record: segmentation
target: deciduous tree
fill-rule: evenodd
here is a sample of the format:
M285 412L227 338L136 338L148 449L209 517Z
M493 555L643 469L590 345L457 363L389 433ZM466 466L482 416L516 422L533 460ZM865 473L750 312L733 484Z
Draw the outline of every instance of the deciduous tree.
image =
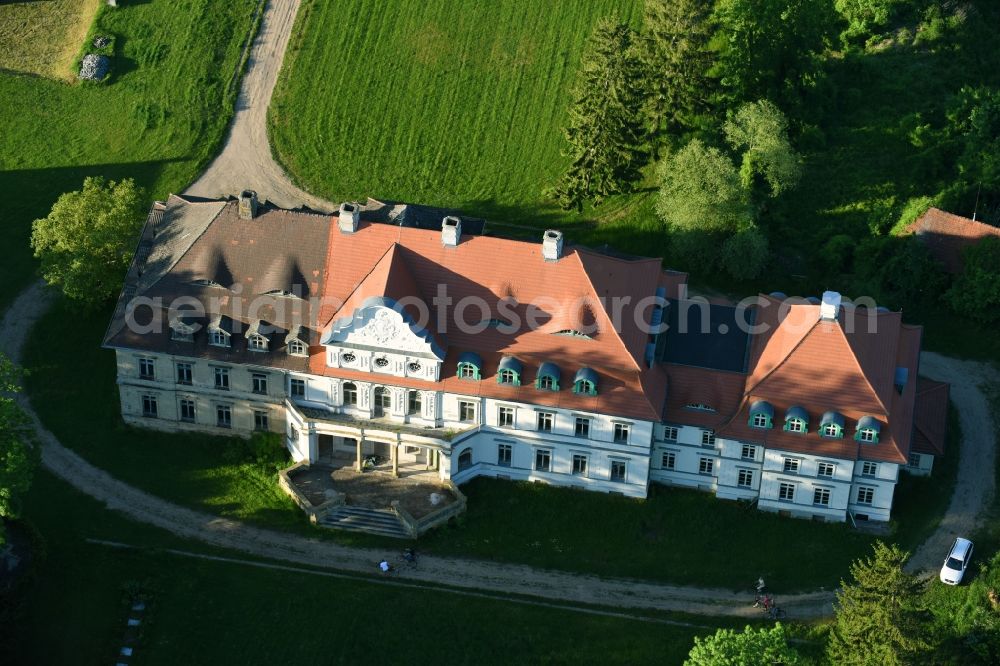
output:
M657 213L664 222L679 229L734 233L750 227L753 221L745 192L736 169L729 157L716 148L707 146L695 138L679 150L666 156L659 166L660 189L656 204Z
M554 194L563 207L580 209L586 200L599 205L608 195L630 191L646 159L643 109L645 102L644 71L636 45L636 36L629 26L614 18L604 18L598 22L582 57L578 78L573 90L573 101L569 111L569 122L564 134L569 146L566 154L572 158L572 163L555 188Z
M946 296L956 311L978 321L989 324L1000 321L1000 238L987 237L965 250L963 270Z
M22 497L30 487L34 468L37 464L38 454L30 421L11 395L19 391L20 372L6 356L0 355L0 544L5 543L3 518L19 518Z
M146 204L144 192L130 179L106 182L101 177L89 177L84 182L82 190L61 195L47 217L33 221L31 240L35 255L41 262L41 272L48 284L59 286L66 296L87 305L101 304L117 294L131 258Z
M776 664L792 666L801 662L798 653L788 645L784 629L780 622L773 627L756 629L747 626L741 633L731 629L718 629L714 635L703 638L696 637L694 645L684 666L772 666Z
M874 544L872 557L852 563L850 570L854 582L846 583L842 581L835 608L836 620L827 645L827 656L833 664L899 665L911 662L928 648L923 636L925 632L923 616L916 606L922 585L918 579L902 570L910 554L893 545L889 546L879 541Z
M796 186L801 176L801 158L792 147L788 137L788 124L784 114L769 100L762 100L742 105L724 125L726 140L734 150L742 154L740 177L744 187L759 199L765 196L775 196Z
M762 274L770 256L768 238L754 225L731 236L723 243L721 258L723 268L733 277L739 279L752 279L758 277Z
M645 0L642 40L642 57L647 69L650 115L654 130L689 127L708 101L706 73L711 61L707 47L711 32L709 21L711 4L702 0Z

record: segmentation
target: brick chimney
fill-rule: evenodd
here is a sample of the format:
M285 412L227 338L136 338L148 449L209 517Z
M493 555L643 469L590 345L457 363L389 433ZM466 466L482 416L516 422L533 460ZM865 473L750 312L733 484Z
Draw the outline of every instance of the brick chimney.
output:
M252 190L243 190L239 197L239 218L248 220L252 219L256 216L258 207L258 201L256 192Z
M357 203L349 202L345 202L340 205L338 217L338 227L341 233L350 234L354 233L358 227L360 219L360 207Z

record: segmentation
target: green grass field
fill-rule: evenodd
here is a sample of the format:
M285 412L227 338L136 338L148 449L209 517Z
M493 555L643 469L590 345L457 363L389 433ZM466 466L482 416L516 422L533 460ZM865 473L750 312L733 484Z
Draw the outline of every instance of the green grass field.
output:
M0 71L19 72L63 80L71 80L75 76L72 67L102 0L49 0L42 2L28 0L0 2Z
M0 218L5 234L5 256L0 268L0 308L34 277L36 264L28 244L32 219L45 216L62 192L79 189L85 176L100 175L115 179L132 177L147 188L151 198L182 190L214 153L231 115L232 96L228 88L240 59L242 45L250 32L256 0L178 0L174 2L126 3L116 10L101 12L99 32L116 36L111 79L108 84L71 85L40 77L0 73L0 124L3 128L3 140L0 144L0 195L5 203Z
M0 611L0 661L11 666L26 665L112 663L124 633L127 608L124 602L127 589L138 589L152 598L134 663L151 664L433 663L466 664L501 663L681 663L696 636L710 631L451 594L432 590L403 589L359 580L344 580L306 573L264 569L235 563L207 561L164 552L166 548L221 556L234 555L180 540L156 529L128 521L47 474L40 474L27 502L26 515L45 542L47 556L39 562L35 583ZM126 550L86 542L85 538L108 540L142 547ZM704 617L689 621L711 625L716 623Z
M308 190L335 200L369 196L459 207L497 220L535 225L557 221L569 224L581 218L561 212L542 197L543 188L554 183L564 165L562 127L583 43L599 17L614 13L636 22L641 4L640 0L563 0L555 3L497 2L461 2L433 0L416 4L399 0L306 0L302 6L269 115L274 152L293 176ZM613 201L602 214L615 211Z
M647 501L531 484L478 480L464 487L469 499L468 511L457 523L423 536L418 547L428 552L492 559L611 576L627 576L675 583L742 589L762 574L781 592L834 586L846 572L850 561L868 550L872 537L851 530L845 525L819 524L760 512L695 491L655 487ZM397 542L372 536L317 529L308 524L303 513L278 489L275 467L250 461L239 439L188 434L170 434L125 427L120 418L113 353L98 348L105 321L102 314L88 315L69 309L62 300L40 322L26 347L27 389L41 418L61 441L93 463L129 483L179 504L277 529L354 545L399 547ZM903 476L896 499L897 539L904 547L913 548L934 528L950 498L960 434L953 414L948 454L931 480ZM66 345L64 323L73 320L76 343ZM696 557L679 543L701 543ZM790 552L787 542L803 544ZM739 544L739 557L734 557L733 544Z

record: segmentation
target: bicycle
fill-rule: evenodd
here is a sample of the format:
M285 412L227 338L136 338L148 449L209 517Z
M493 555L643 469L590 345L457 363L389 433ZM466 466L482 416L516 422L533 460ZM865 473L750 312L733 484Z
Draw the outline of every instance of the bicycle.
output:
M410 568L416 568L418 563L418 558L415 549L410 548L406 548L403 552L402 557L404 561L408 564Z

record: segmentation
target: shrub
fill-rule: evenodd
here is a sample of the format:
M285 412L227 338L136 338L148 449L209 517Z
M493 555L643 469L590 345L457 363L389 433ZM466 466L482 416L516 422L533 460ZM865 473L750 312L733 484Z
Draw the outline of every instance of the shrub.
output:
M722 247L721 260L722 267L734 278L742 280L755 278L761 275L770 256L768 239L756 226L736 234L727 239Z

